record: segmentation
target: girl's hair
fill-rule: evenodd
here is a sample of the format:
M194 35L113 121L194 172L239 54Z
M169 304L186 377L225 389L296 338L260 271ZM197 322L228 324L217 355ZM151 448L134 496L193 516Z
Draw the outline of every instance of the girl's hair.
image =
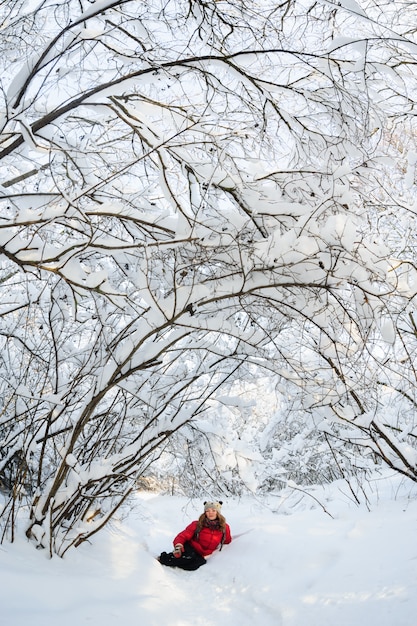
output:
M204 526L208 526L208 521L205 512L199 517L197 524L196 530L197 534L199 533ZM225 531L226 527L226 519L221 513L217 512L217 519L219 523L220 529L222 532Z

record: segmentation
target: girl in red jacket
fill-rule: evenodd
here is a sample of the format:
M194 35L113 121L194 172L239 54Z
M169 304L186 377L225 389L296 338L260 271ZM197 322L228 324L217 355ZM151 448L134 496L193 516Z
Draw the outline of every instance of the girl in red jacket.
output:
M229 544L232 540L230 528L221 512L222 501L216 502L204 502L204 513L200 516L198 520L194 521L175 537L173 542L174 546L174 550L170 553L162 552L159 558L161 564L174 567L179 567L186 570L196 570L202 565L206 563L205 557L210 556L220 545L220 550L224 544Z

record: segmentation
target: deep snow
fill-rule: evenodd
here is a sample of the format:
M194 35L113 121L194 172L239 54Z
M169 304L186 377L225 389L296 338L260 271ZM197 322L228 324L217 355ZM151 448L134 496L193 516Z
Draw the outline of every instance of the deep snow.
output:
M373 480L366 489L371 505L356 506L346 484L341 482L311 491L314 498L292 490L262 499L251 497L224 500L223 511L235 537L233 543L209 558L207 564L194 573L162 567L155 558L161 551L169 549L173 536L201 512L202 501L143 492L137 494L134 508L127 519L114 521L110 528L95 537L92 545L86 544L67 553L64 559L49 559L22 539L0 547L0 587L1 601L0 624L4 626L73 626L86 624L104 626L161 626L338 626L417 626L417 487L397 477Z

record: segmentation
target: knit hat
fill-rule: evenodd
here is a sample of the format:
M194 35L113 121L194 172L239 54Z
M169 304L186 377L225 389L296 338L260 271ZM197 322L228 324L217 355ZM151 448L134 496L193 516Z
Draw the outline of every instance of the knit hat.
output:
M215 509L219 514L221 511L221 507L223 503L222 501L212 502L205 501L204 504L204 512L205 512L209 509Z

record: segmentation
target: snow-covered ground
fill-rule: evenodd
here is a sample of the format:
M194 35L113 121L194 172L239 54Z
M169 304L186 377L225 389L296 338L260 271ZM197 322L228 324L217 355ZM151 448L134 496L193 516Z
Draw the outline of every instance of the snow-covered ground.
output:
M417 626L417 488L411 483L395 478L373 481L367 492L371 502L371 512L366 505L356 506L346 484L342 482L312 491L312 497L295 490L260 500L255 498L227 499L222 507L235 537L233 543L208 559L208 564L193 573L162 567L154 557L170 547L173 536L201 512L201 501L139 492L133 511L127 519L113 522L112 527L96 536L93 543L68 552L64 559L55 558L51 560L21 539L14 544L0 545L0 625L5 626L77 626L86 624L101 626L161 626L323 626Z

